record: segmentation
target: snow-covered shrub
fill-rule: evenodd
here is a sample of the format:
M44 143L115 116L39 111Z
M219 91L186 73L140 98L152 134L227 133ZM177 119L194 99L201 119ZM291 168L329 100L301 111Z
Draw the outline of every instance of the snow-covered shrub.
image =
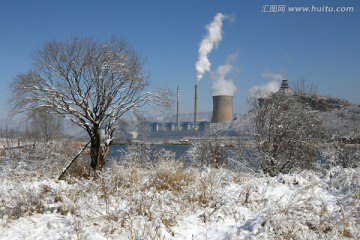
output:
M332 166L339 165L346 168L351 167L360 167L360 147L359 143L360 135L360 105L350 105L348 106L342 106L337 109L333 109L327 112L323 112L322 116L327 136L328 144L324 147L320 148L320 154L323 165L329 168Z
M83 159L79 159L73 164L71 166L66 173L66 176L69 177L74 177L80 179L88 179L93 175L93 171L89 166L88 162L87 161Z
M203 166L219 168L220 167L225 167L228 165L227 152L225 147L217 137L212 138L204 138L199 141L194 143L192 147L188 150L187 154L190 160L195 167L203 167Z
M69 200L65 195L69 193L63 193L61 189L52 188L51 184L46 183L30 183L20 178L16 177L10 181L6 178L7 186L0 189L1 198L2 200L0 206L1 209L8 220L12 220L37 214L54 213L58 213L65 216L67 213L75 214L76 210L73 201Z
M162 161L171 161L175 159L175 153L170 151L167 151L163 149L157 149L155 145L147 144L136 144L132 145L129 145L126 152L124 154L123 152L122 161L125 164L151 168L155 166L156 166L157 162Z
M35 188L20 186L22 185L17 185L12 187L16 189L8 189L8 192L2 192L1 195L9 201L3 202L1 207L5 215L10 219L17 219L24 216L27 216L38 213L44 213L45 209L44 203L42 202L40 194Z
M321 165L326 167L329 168L332 166L336 166L338 165L345 168L355 168L360 166L360 145L358 144L348 144L340 142L336 140L326 146L328 147L320 150Z
M301 101L298 95L290 93L279 92L265 98L254 98L252 104L252 111L254 119L254 123L256 147L261 155L260 161L263 172L271 176L275 176L281 173L288 173L295 169L311 169L315 162L317 147L322 137L323 133L322 119L318 116L317 112L312 110L308 105Z
M336 173L341 179L345 179L341 185L347 185L344 182L356 182L352 171L341 171L338 169L334 169L326 175L322 176L317 173L309 171L304 171L299 174L288 175L281 175L275 178L265 178L269 179L261 185L254 185L254 182L246 187L246 192L250 192L246 197L246 204L255 203L256 208L251 208L257 212L258 216L256 220L250 219L245 223L237 235L243 237L253 237L261 239L333 239L355 238L359 234L358 215L359 201L354 197L350 197L349 192L336 191L331 185L332 185L328 178Z
M170 161L162 161L158 162L157 169L154 174L152 178L152 184L156 189L157 191L161 191L168 190L173 192L182 191L183 188L191 184L194 180L193 171L192 173L189 169L185 169L182 163L173 161L169 162Z
M254 174L258 174L262 172L261 165L261 157L258 150L256 149L255 144L253 140L249 140L243 141L244 140L239 140L237 145L233 148L229 150L227 155L228 163L228 168L235 171L239 172L246 173L250 172Z

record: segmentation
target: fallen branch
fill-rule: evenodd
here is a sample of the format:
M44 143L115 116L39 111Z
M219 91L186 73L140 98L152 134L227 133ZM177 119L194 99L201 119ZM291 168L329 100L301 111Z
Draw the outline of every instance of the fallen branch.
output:
M64 176L67 171L71 166L77 159L81 154L87 147L90 143L90 140L82 149L72 160L63 170L59 177L58 176L58 180L61 180L63 176Z

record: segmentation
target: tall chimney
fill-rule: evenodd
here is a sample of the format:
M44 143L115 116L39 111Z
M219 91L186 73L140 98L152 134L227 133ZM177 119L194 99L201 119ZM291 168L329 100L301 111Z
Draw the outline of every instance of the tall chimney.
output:
M219 95L217 96L213 96L213 113L211 122L216 123L221 122L232 121L233 119L232 104L232 100L233 96L223 95Z
M180 128L180 93L179 86L177 86L177 129L179 132Z
M196 80L195 89L195 102L194 117L194 130L198 130L198 125L197 127L198 123L198 83Z

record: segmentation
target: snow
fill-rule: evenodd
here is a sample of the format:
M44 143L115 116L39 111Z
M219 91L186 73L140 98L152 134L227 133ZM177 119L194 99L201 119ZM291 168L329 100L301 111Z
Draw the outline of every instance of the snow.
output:
M320 172L306 171L272 177L222 169L206 168L182 168L178 162L159 162L153 167L145 167L134 164L122 165L114 164L95 180L89 179L80 180L75 178L58 181L53 171L38 168L30 166L35 162L26 162L25 158L16 164L6 158L1 158L0 176L2 180L0 184L0 239L181 239L352 239L360 239L360 177L358 168L347 168L335 167ZM43 164L51 169L55 165Z

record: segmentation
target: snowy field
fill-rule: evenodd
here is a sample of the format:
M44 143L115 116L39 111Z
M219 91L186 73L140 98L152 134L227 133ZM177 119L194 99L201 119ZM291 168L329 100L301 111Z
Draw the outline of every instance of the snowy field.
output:
M23 144L18 139L12 138L1 138L0 136L0 149L2 149L8 147L16 147L20 145L21 144Z
M98 176L96 180L69 177L65 180L56 180L68 160L59 147L55 150L44 147L40 155L35 148L33 151L13 150L0 158L0 217L0 239L233 239L360 239L360 180L359 169L334 167L329 170L309 171L272 177L248 172L236 172L224 169L206 168L183 168L181 163L173 161L169 156L161 155L156 163L147 165L132 161L122 165L114 164Z

